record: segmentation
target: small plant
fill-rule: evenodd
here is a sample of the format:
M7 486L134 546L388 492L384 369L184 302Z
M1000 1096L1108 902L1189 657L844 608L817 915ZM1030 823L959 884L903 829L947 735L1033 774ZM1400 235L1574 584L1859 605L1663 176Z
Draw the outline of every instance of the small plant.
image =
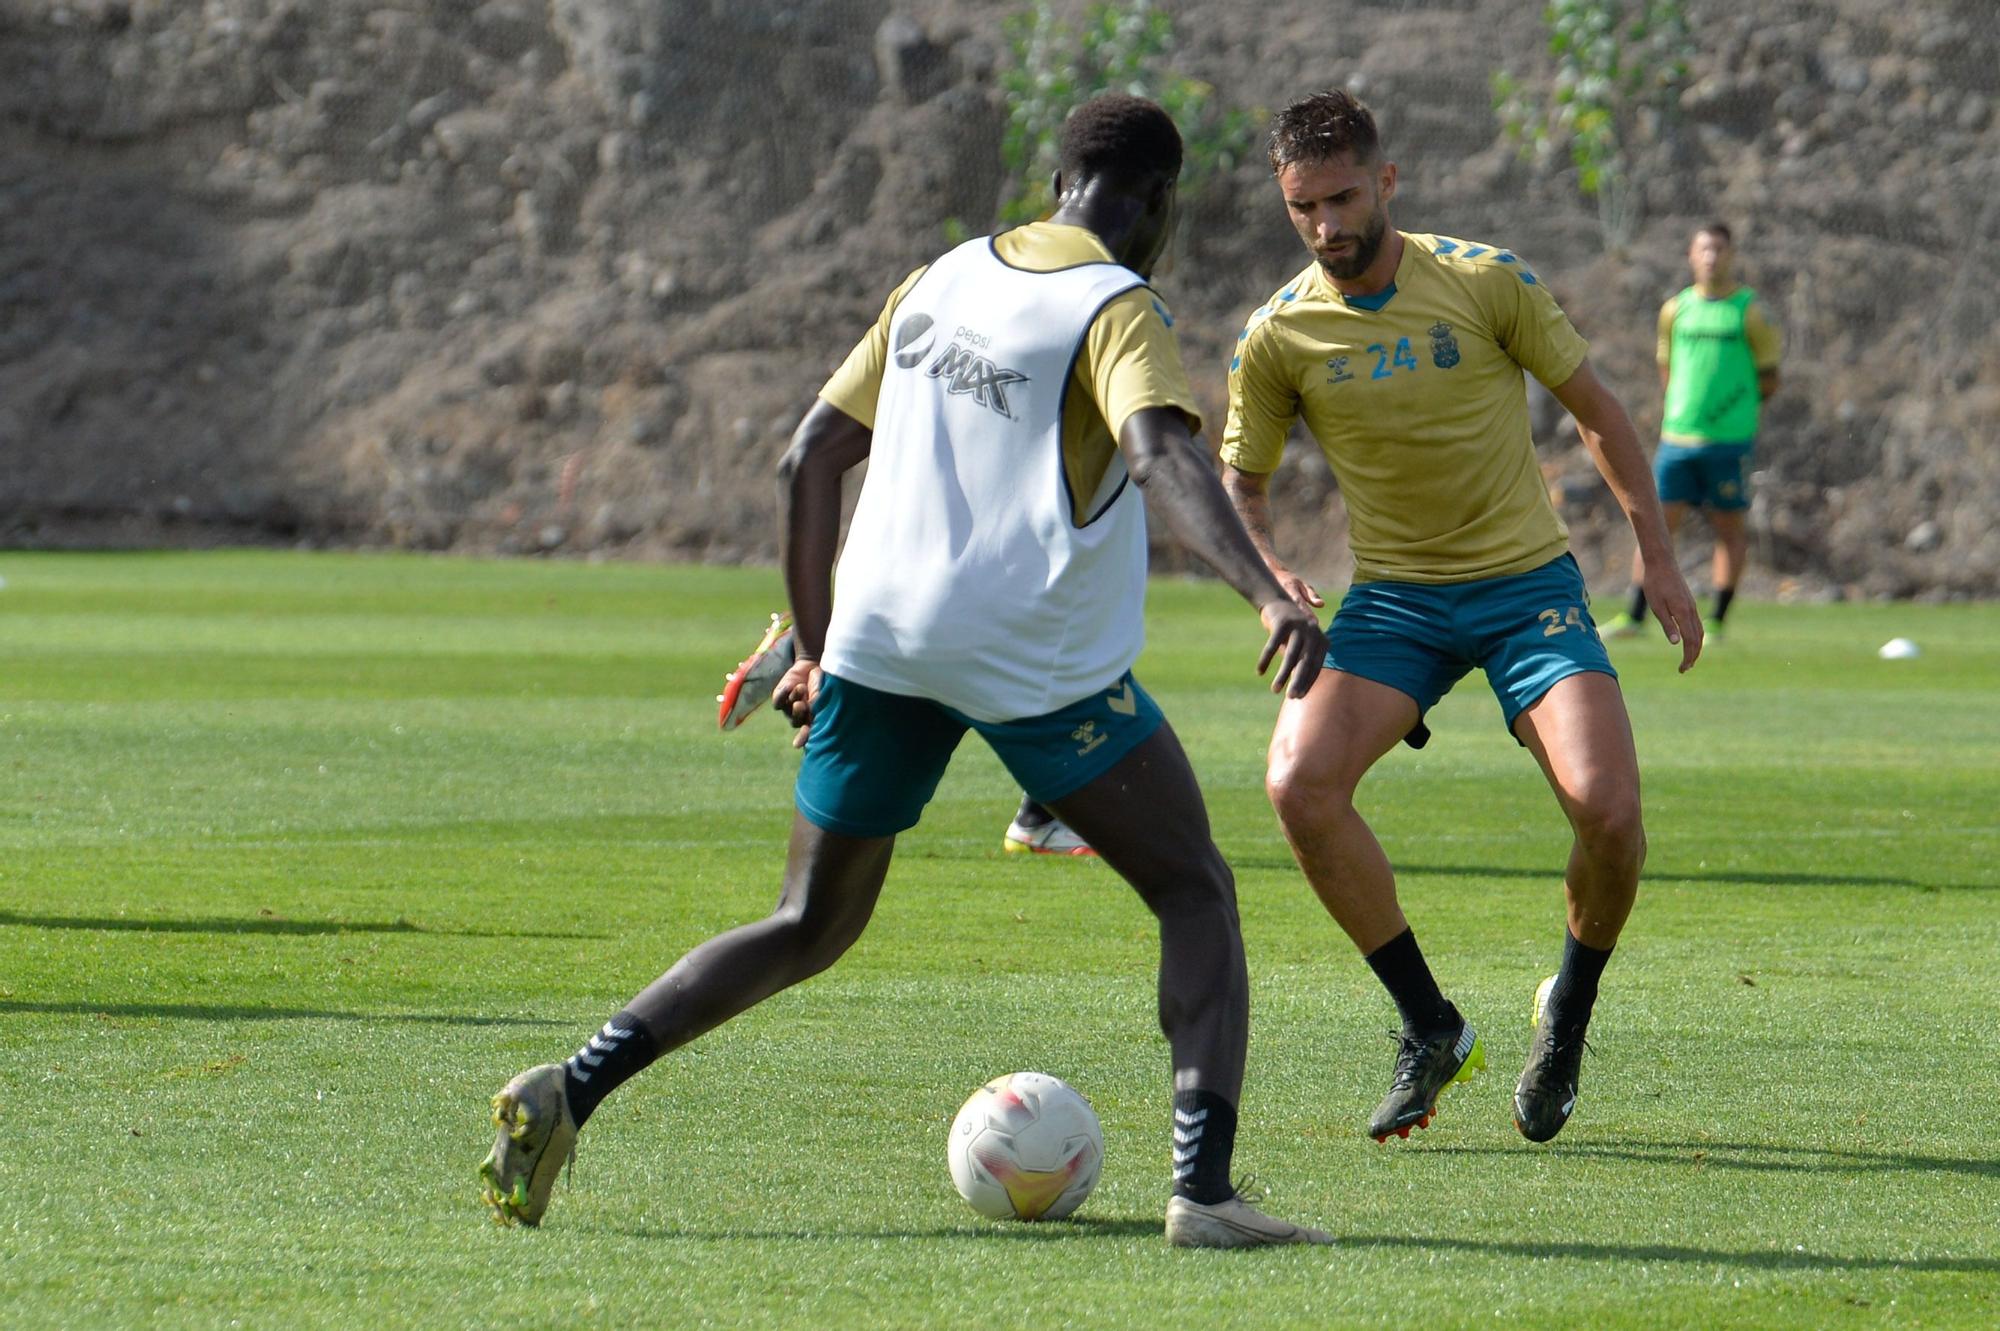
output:
M1020 222L1046 215L1053 206L1048 184L1057 166L1058 145L1063 118L1079 103L1105 91L1121 91L1158 101L1181 129L1184 144L1183 192L1192 196L1217 175L1234 166L1254 134L1258 117L1249 111L1219 109L1210 84L1168 70L1166 61L1174 46L1173 19L1149 0L1102 0L1089 6L1079 29L1058 21L1048 0L1038 0L1030 7L1007 18L1004 28L1014 61L1001 78L1010 109L1002 153L1011 192L1000 208L1001 221Z
M1622 246L1635 235L1641 212L1631 177L1629 148L1642 133L1657 133L1659 121L1674 111L1689 78L1695 47L1681 0L1548 0L1541 15L1557 71L1548 86L1501 69L1492 76L1494 103L1505 130L1526 158L1546 162L1565 146L1576 170L1578 191L1597 200L1601 226L1609 243Z

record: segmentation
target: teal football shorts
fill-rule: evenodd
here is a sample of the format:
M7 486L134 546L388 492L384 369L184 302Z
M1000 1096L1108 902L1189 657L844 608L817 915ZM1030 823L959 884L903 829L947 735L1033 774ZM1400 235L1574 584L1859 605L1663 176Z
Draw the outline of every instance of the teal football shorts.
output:
M1447 585L1378 581L1354 584L1341 603L1330 628L1326 666L1394 688L1416 700L1421 718L1405 742L1420 749L1431 736L1421 717L1473 667L1483 668L1511 733L1516 718L1564 677L1589 670L1617 677L1590 614L1586 589L1575 559L1566 553L1546 565L1518 574Z
M1662 501L1721 511L1740 511L1750 506L1748 466L1754 443L1716 443L1692 447L1661 443L1655 458L1655 479Z
M1056 802L1098 778L1158 729L1165 718L1129 671L1111 688L1044 715L996 723L979 721L933 700L893 694L824 674L794 798L799 813L822 829L853 837L890 837L915 825L936 790L956 746L968 728L981 734L1028 796L1041 803Z

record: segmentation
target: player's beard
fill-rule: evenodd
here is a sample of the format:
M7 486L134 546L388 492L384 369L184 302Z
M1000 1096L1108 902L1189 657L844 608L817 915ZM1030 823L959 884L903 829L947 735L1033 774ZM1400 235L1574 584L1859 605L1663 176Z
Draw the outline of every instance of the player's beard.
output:
M1334 278L1345 280L1360 277L1375 260L1386 236L1387 224L1386 209L1378 208L1356 239L1352 252L1344 256L1332 258L1320 256L1319 261L1324 270Z

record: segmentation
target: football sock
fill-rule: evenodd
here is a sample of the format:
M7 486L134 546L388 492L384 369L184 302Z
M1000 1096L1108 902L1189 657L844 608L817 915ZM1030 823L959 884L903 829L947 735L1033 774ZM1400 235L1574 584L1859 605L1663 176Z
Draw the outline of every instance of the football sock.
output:
M1647 599L1643 587L1634 587L1632 591L1628 611L1629 617L1636 623L1643 621L1647 611Z
M651 1034L630 1011L620 1011L564 1064L566 1075L565 1088L572 1116L580 1128L607 1095L655 1060L658 1048Z
M1717 589L1715 595L1715 605L1712 620L1717 623L1722 622L1733 600L1736 590L1733 586Z
M1033 829L1043 826L1055 820L1054 813L1024 794L1022 802L1014 821L1024 828Z
M1174 1096L1173 1171L1175 1194L1208 1206L1229 1199L1235 1192L1229 1178L1237 1121L1237 1108L1218 1093L1204 1089L1176 1091Z
M1596 949L1583 944L1566 930L1563 960L1547 1001L1552 1026L1557 1030L1579 1033L1587 1027L1598 991L1599 981L1613 949Z
M1364 958L1397 1005L1405 1031L1419 1035L1431 1035L1456 1027L1460 1020L1457 1009L1444 998L1423 958L1411 928L1406 930Z

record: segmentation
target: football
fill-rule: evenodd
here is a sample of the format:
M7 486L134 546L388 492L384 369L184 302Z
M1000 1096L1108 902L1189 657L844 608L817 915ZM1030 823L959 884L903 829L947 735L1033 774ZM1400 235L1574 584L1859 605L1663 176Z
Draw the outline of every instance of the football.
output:
M1047 1220L1069 1216L1086 1199L1099 1178L1103 1152L1101 1126L1087 1099L1056 1076L1020 1071L988 1082L967 1100L952 1123L948 1144L949 1170L959 1193L979 1214L996 1219Z

